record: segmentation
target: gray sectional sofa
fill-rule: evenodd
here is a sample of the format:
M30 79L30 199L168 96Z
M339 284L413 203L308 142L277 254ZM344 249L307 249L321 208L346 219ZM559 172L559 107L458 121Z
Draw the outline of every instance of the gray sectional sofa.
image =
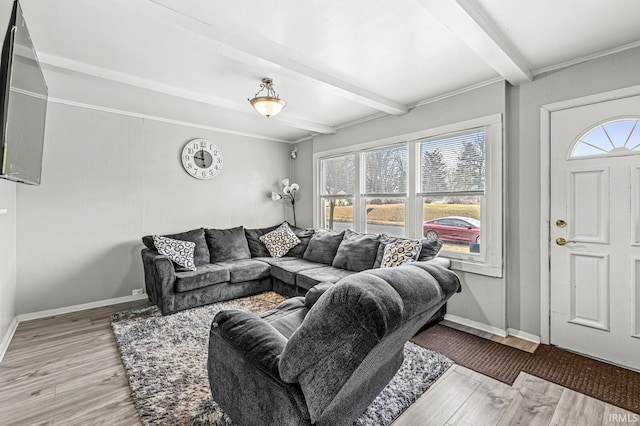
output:
M165 237L195 243L194 260L196 271L186 270L173 263L167 256L159 254L150 235L142 238L145 247L141 252L144 270L145 286L150 300L157 305L164 315L186 309L272 290L289 297L305 295L307 291L320 282L335 283L346 277L362 271L380 267L385 246L400 239L384 235L360 234L349 230L341 232L307 229L289 226L301 242L283 257L273 258L259 238L281 225L258 229L245 229L241 226L229 229L197 229ZM436 256L443 244L438 240L423 240L418 261L428 260Z
M460 288L459 278L447 268L447 259L435 259L427 262L414 262L391 268L368 269L348 276L335 284L320 283L307 292L305 297L290 298L271 311L259 315L237 310L222 311L216 315L212 324L209 341L208 374L213 398L238 426L264 425L269 426L350 426L389 382L403 362L403 345L428 322Z

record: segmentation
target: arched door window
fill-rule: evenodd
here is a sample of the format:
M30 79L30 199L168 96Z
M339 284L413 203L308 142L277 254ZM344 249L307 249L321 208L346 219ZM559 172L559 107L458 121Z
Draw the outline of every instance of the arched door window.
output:
M623 118L610 121L600 124L584 133L575 143L572 148L569 158L573 159L577 158L601 156L619 156L640 154L640 119Z

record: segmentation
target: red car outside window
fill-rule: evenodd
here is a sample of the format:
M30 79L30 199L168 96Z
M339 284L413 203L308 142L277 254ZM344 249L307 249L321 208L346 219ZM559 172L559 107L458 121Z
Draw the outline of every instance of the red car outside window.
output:
M423 235L427 238L438 238L447 241L475 243L480 244L480 221L473 218L452 216L434 219L423 223Z

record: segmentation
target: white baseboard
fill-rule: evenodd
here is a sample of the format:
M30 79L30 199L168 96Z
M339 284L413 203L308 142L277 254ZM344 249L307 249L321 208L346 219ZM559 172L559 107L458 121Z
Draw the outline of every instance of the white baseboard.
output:
M502 337L512 336L530 342L540 344L541 342L541 337L533 334L512 328L509 328L505 331L499 328L450 314L446 314L444 319L445 319L454 323L462 325Z
M1 362L6 352L16 330L19 322L17 318L18 317L14 317L4 337L0 343L0 362Z
M497 335L501 337L507 337L507 332L497 327L492 326L454 315L450 314L446 314L444 319L455 323L473 328L482 331Z
M64 314L111 305L146 299L149 296L145 293L133 296L127 296L109 299L93 302L82 304L59 308L36 312L30 313L20 314L17 316L18 322L44 318L52 316Z
M509 328L507 330L508 335L511 336L534 343L539 344L541 343L541 339L540 337L530 333L515 329Z

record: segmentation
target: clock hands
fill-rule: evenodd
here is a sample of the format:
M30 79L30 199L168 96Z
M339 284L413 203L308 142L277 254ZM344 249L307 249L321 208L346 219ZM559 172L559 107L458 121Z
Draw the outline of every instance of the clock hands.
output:
M200 167L206 167L205 152L202 148L201 150L197 152L201 155L200 156L196 155L195 154L193 158L196 160L201 160L196 164Z

